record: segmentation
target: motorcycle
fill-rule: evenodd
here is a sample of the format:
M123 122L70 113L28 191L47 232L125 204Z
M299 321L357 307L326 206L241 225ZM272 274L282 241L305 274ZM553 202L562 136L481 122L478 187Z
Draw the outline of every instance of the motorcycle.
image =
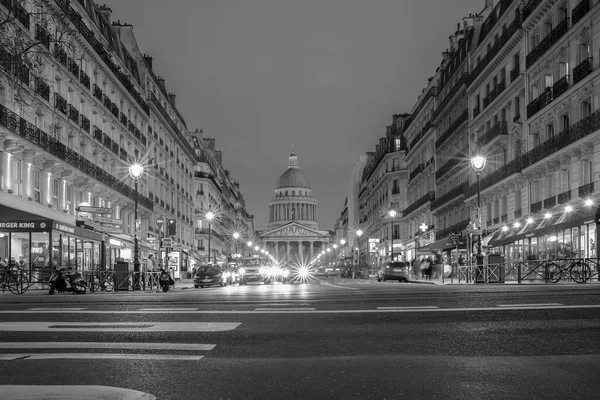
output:
M76 294L82 294L86 293L87 287L87 282L85 282L81 273L76 271L71 273L72 267L66 268L63 267L59 268L55 267L49 280L50 287L49 294L52 295L56 290L60 293L70 291Z
M162 269L159 276L159 283L163 291L164 292L168 292L171 286L173 286L175 282L174 281L166 270Z

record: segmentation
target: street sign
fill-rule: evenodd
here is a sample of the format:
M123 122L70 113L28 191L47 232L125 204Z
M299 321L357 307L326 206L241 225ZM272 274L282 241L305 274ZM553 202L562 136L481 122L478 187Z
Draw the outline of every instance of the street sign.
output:
M157 217L156 219L156 223L160 229L164 223L164 219L161 217Z
M114 213L112 208L100 207L82 206L79 206L75 209L79 212L91 213L102 214L110 214Z
M123 221L119 219L112 218L100 216L95 216L94 218L94 222L99 223L103 223L115 225L122 225L123 223Z
M163 238L162 241L162 247L172 247L172 238Z
M106 233L118 234L122 234L124 233L123 229L110 227L104 226L99 226L94 228L94 231Z

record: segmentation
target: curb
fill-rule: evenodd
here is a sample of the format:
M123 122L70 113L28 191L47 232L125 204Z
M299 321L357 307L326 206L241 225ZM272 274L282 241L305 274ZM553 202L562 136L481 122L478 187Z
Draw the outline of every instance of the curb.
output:
M90 399L107 400L156 400L155 396L151 394L135 390L106 386L57 386L17 385L0 385L0 390L3 399L12 400L43 400L62 399L66 400L75 399L82 399L86 398Z

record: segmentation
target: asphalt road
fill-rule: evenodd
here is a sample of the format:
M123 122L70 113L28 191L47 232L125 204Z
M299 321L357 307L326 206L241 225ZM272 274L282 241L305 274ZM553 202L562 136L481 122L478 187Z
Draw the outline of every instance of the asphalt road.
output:
M394 284L277 285L178 290L170 293L123 293L49 296L44 292L31 291L22 296L0 294L0 385L99 385L133 389L151 394L160 399L598 399L600 385L600 285L549 285L445 286Z

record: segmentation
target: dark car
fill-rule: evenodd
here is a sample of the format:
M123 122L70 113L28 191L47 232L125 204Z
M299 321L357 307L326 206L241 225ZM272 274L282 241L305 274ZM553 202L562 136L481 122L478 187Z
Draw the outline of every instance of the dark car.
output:
M400 261L395 261L391 262L386 262L379 270L377 276L377 281L379 282L389 280L397 280L401 282L408 282L409 276L408 264L404 262Z
M267 267L263 266L254 265L243 267L238 269L239 279L239 285L245 285L251 282L263 282L265 285L271 282L270 276L267 272Z
M220 266L216 265L207 265L203 266L199 266L196 271L194 275L194 288L209 286L226 286L226 282L224 278L224 274Z

